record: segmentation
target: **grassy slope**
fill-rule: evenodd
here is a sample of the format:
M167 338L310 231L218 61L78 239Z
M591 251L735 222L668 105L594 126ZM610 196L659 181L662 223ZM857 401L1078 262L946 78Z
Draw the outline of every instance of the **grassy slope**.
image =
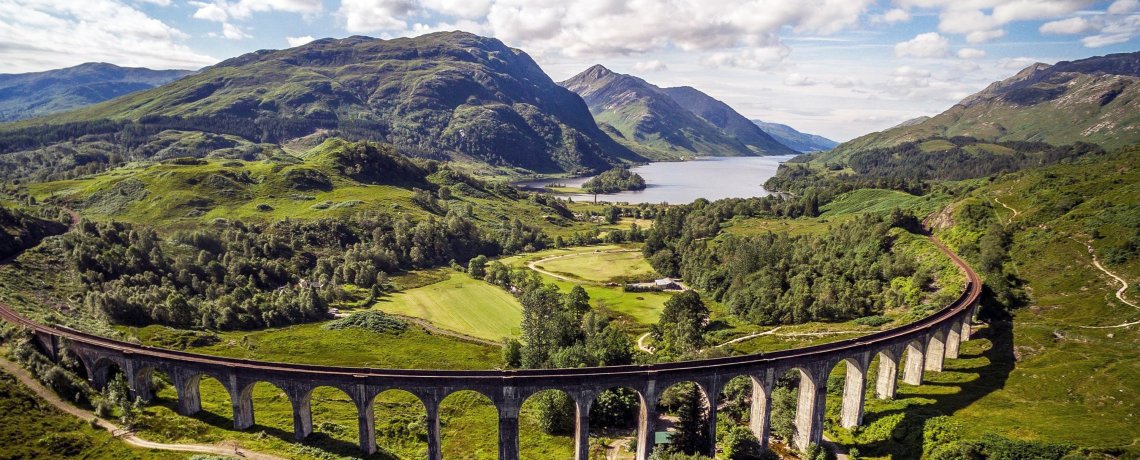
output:
M506 291L480 280L475 280L463 273L451 272L445 280L425 286L396 293L377 302L375 308L391 313L422 318L440 327L476 337L492 340L519 336L522 308L517 299Z
M4 414L0 427L0 458L8 459L31 458L44 459L81 458L94 459L167 459L186 458L186 454L134 449L114 439L111 434L102 429L94 429L90 425L59 411L38 397L7 373L0 372L0 414Z
M965 203L993 203L994 197L1020 211L1008 227L1014 230L1010 270L1024 281L1030 304L1014 312L1012 322L998 322L979 331L970 342L963 344L961 359L947 361L946 372L926 374L930 384L919 387L901 386L896 401L876 401L869 392L864 426L855 437L845 430L830 428L832 436L872 457L890 452L900 459L921 454L921 425L930 417L950 414L957 434L966 439L993 433L1013 438L1103 449L1119 449L1125 459L1140 456L1140 436L1135 428L1140 420L1140 368L1134 365L1140 358L1140 332L1138 328L1088 329L1081 326L1113 325L1140 319L1140 312L1120 302L1113 296L1119 285L1092 266L1090 254L1079 240L1088 241L1090 231L1096 227L1104 237L1092 243L1103 259L1103 250L1124 232L1119 217L1121 210L1140 205L1140 175L1133 166L1140 154L1135 150L1110 158L1091 158L1080 162L1007 175L978 189L954 205L957 210ZM1140 260L1120 265L1109 264L1105 267L1132 282L1140 281ZM979 237L956 227L941 234L953 247ZM1084 203L1063 214L1054 208L1064 195L1082 196ZM1014 213L995 203L992 209L1004 224ZM837 417L838 398L832 396L828 403L830 416ZM1135 300L1135 288L1125 296Z

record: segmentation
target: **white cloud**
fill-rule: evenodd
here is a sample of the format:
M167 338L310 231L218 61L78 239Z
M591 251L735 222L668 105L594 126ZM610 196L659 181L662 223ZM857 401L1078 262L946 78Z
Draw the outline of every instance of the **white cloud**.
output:
M1136 0L1117 0L1109 6L1109 8L1105 11L1109 14L1126 14L1140 9L1140 3Z
M656 72L668 70L668 66L660 60L651 60L649 61L640 61L634 64L634 69L639 72Z
M950 47L950 43L947 39L936 32L930 32L916 35L913 39L895 44L895 55L899 57L938 58L944 57L948 55Z
M296 47L304 45L311 42L316 39L312 36L305 35L307 36L293 37L286 37L287 42L290 47Z
M535 55L553 54L576 57L621 56L671 49L717 52L716 56L706 55L705 59L718 65L763 68L786 52L779 38L782 33L827 35L857 26L873 0L727 0L712 2L645 0L342 0L338 13L348 32L390 34L408 30L411 23L434 21L440 18L463 18L478 22L488 34Z
M216 63L217 59L198 53L181 43L188 35L128 4L117 0L51 1L23 0L6 0L0 6L0 64L4 72L23 72L70 66L93 61L113 62L120 65L160 68L181 68L192 69Z
M704 64L716 67L734 67L761 70L774 68L782 62L790 53L790 49L783 45L772 47L752 48L734 52L717 52L702 60Z
M1086 32L1092 29L1092 25L1089 21L1082 17L1077 16L1072 18L1044 23L1039 28L1039 32L1043 34L1078 34Z
M404 19L419 8L414 0L342 0L338 14L345 19L345 27L349 32L358 33L364 33L388 30L401 30L407 28L407 21Z
M249 19L253 13L276 11L307 14L313 14L322 11L322 0L239 0L235 1L221 0L204 1L200 0L194 0L187 3L196 8L193 18L222 22L232 19L242 20Z
M784 80L785 85L792 86L811 86L817 83L806 76L798 73L790 73Z
M1127 42L1140 34L1140 15L1129 15L1127 16L1118 16L1108 18L1097 34L1082 39L1082 44L1087 47L1094 48Z
M248 38L251 38L251 36L245 32L239 27L231 23L223 23L222 37L232 40L240 40Z
M139 1L160 6L170 6L171 4L171 0L139 0Z
M195 12L192 17L198 19L217 22L223 22L228 19L228 15L222 7L212 3L190 2L191 5L198 8Z
M982 58L987 54L984 50L973 48L962 48L957 51L957 56L962 59L978 59Z
M899 0L898 3L905 8L916 7L934 9L939 12L939 31L952 34L964 35L969 43L981 43L1005 36L1004 25L1017 21L1036 20L1056 18L1081 10L1093 4L1093 0L909 0Z
M910 13L906 10L900 8L896 8L890 10L883 14L881 20L886 23L890 24L909 21L911 17Z

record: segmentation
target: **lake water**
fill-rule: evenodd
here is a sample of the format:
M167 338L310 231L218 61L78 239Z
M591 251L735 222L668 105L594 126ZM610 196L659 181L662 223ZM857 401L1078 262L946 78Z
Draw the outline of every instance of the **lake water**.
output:
M779 164L794 156L766 156L762 157L710 157L680 162L659 162L631 168L632 171L642 176L647 184L647 189L639 191L628 191L612 194L600 194L596 196L599 202L657 203L686 204L702 197L711 201L726 198L741 198L765 196L771 194L761 186L769 178L775 175ZM580 187L589 177L571 179L550 179L516 182L515 186L541 188L551 184L560 184L571 187ZM594 194L572 194L574 201L593 201Z

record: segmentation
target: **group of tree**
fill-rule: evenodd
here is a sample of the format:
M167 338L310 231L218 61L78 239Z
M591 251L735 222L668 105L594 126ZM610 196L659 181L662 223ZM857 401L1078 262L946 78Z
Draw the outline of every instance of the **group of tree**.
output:
M922 298L922 291L930 282L930 274L919 270L913 257L893 250L892 228L914 229L918 227L917 218L897 210L888 216L866 214L832 228L827 234L792 236L782 233L769 233L752 236L718 235L719 223L731 217L731 208L726 211L723 205L696 202L691 205L674 208L659 215L647 237L643 251L650 264L661 274L680 277L712 299L727 305L732 313L743 320L758 324L789 324L813 321L840 321L876 314L886 308L906 305L912 307Z
M903 143L896 146L864 150L853 153L845 162L855 173L835 172L843 169L841 163L828 163L822 171L804 163L811 156L781 165L776 174L765 183L766 188L802 197L814 195L818 205L826 204L840 194L857 189L870 188L897 190L916 195L923 195L932 189L932 182L960 180L992 176L1032 167L1044 166L1090 155L1104 154L1104 150L1093 144L1079 142L1070 145L1056 146L1040 142L1018 141L989 142L966 136L957 136L949 138L938 137ZM947 149L931 152L923 149L930 143L948 144Z
M0 204L0 261L36 245L45 237L62 233L67 229L66 223L70 217L53 207L45 208L35 207L31 210L25 210Z
M409 217L367 212L348 219L301 221L288 219L261 226L217 219L207 228L177 232L165 239L152 228L118 223L85 222L58 242L85 286L84 305L119 324L244 329L286 325L326 318L329 305L346 297L347 284L375 292L387 287L387 275L404 270L446 265L454 261L465 262L479 254L491 255L544 248L550 239L539 230L514 220L499 227L488 227L456 213L413 221Z
M631 172L628 168L618 167L603 172L585 182L581 187L588 193L603 194L624 191L642 190L646 188L646 184L643 178L638 174Z

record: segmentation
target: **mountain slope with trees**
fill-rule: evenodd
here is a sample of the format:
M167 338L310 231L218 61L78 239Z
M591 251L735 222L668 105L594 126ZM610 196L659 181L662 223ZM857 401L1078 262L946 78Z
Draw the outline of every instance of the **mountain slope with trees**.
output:
M1053 65L1036 63L1009 78L992 84L984 90L968 97L939 115L926 119L918 119L881 132L872 133L842 144L827 154L814 157L823 161L841 161L855 152L875 148L882 148L933 137L968 136L990 141L1034 141L1060 145L1079 141L1099 144L1108 149L1117 148L1140 141L1140 59L1140 51L1094 57L1073 61L1063 61Z
M162 85L193 73L187 70L155 70L144 68L127 68L105 63L86 63L74 67L38 72L15 74L0 74L0 122L13 121L62 112L105 101L124 95Z
M493 39L462 32L440 32L417 37L386 40L355 36L343 39L321 39L296 48L260 51L233 58L173 83L72 112L0 127L5 152L47 150L61 143L84 139L85 134L103 136L99 140L122 146L124 137L143 141L165 128L237 136L251 142L277 144L312 133L330 131L343 138L382 140L413 156L483 163L504 168L521 168L538 172L584 172L605 169L624 160L644 160L608 137L598 128L584 103L573 93L555 84L527 54ZM127 145L125 155L141 156Z

